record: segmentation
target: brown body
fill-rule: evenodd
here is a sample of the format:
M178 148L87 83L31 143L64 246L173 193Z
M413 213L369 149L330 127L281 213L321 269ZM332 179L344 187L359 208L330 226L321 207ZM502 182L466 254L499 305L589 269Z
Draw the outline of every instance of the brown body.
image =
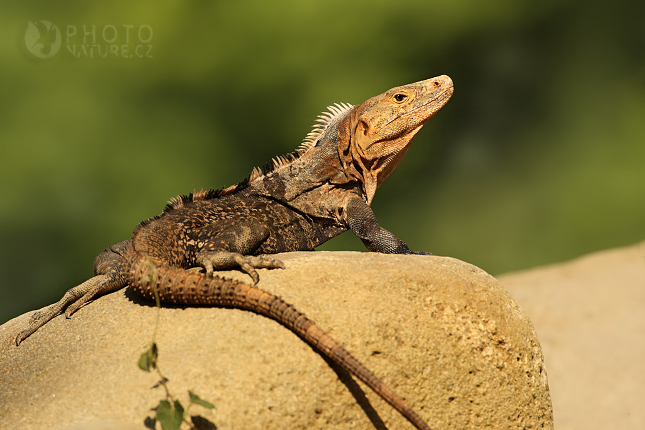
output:
M278 298L251 285L214 276L213 271L239 267L258 282L257 268L284 268L284 264L266 254L312 249L348 229L352 230L371 251L386 253L425 254L413 251L398 237L379 226L370 206L376 190L404 156L415 134L449 99L453 91L452 81L446 75L392 89L357 106L342 104L329 107L295 153L274 160L273 165L265 170L254 169L247 180L223 190L202 191L172 200L161 215L142 222L134 231L132 238L109 247L95 261L95 277L68 291L60 301L33 316L29 326L16 337L17 345L48 321L64 311L68 317L93 297L114 291L129 285L141 296L152 299L157 288L162 303L208 306L223 306L247 309L274 319L292 330L307 342L368 385L419 429L429 429L428 425L395 393L347 351L295 308ZM185 270L201 266L202 273Z

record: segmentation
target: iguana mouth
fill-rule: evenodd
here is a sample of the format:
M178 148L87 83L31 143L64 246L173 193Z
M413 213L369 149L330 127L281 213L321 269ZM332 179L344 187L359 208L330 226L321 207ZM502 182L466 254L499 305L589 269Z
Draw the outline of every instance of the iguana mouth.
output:
M450 98L453 92L453 85L444 90L435 97L431 99L419 106L409 111L403 113L395 117L383 126L386 126L399 119L399 118L408 116L422 109L428 105L435 103L439 104L442 106L446 103L436 103ZM425 125L430 118L441 108L438 108L422 121L421 125Z
M424 108L430 104L436 103L439 107L437 108L414 128L410 130L402 130L398 135L384 137L371 142L365 149L368 149L377 143L394 139L406 134L411 134L413 135L435 115L451 96L453 92L446 89L435 97L411 110L395 117L380 128L381 129L387 126L401 118L408 116Z

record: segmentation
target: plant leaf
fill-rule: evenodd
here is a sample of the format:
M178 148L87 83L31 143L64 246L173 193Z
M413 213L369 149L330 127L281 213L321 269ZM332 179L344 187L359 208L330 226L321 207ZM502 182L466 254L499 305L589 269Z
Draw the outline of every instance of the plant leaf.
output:
M175 400L173 405L167 400L161 400L156 409L156 418L160 423L163 430L179 430L184 418L184 408L178 400Z
M138 367L143 370L149 372L150 372L150 364L148 351L145 351L140 357L138 361Z
M143 370L149 372L156 367L157 360L158 354L158 349L156 343L153 342L149 348L141 355L138 361L138 366Z
M215 408L214 404L202 399L194 393L193 392L189 390L190 401L191 403L199 405L209 409L211 409Z

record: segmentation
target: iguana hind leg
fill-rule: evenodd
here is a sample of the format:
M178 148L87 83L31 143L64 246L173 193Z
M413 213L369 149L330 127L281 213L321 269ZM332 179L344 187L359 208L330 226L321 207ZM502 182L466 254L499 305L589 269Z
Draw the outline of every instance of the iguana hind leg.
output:
M15 339L16 345L20 345L21 342L32 334L49 321L60 314L65 310L66 317L68 318L85 303L97 295L100 295L115 291L127 285L120 277L116 276L111 272L106 275L98 275L67 291L61 300L51 305L45 309L35 312L30 319L28 328L19 333Z
M255 268L285 268L284 263L268 255L262 255L256 256L252 255L270 235L269 229L264 225L247 223L232 225L211 235L211 230L207 227L201 228L197 240L203 250L196 254L195 262L209 274L216 270L224 270L238 267L252 278L255 285L260 280Z
M200 266L206 270L207 274L212 274L214 270L224 270L238 267L252 278L256 285L259 281L259 275L255 269L262 268L280 268L284 270L285 266L283 262L268 255L250 256L246 256L239 253L231 252L224 250L218 250L216 251L206 252L198 254L196 261Z

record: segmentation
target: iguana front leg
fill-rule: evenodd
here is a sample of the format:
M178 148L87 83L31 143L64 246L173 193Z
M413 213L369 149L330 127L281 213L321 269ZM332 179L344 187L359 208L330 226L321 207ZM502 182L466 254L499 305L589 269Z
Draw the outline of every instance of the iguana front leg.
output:
M434 255L427 252L420 252L412 251L405 242L404 242L395 235L379 225L373 212L364 200L358 196L351 198L345 207L345 221L354 234L362 240L369 251L390 254L411 254Z

